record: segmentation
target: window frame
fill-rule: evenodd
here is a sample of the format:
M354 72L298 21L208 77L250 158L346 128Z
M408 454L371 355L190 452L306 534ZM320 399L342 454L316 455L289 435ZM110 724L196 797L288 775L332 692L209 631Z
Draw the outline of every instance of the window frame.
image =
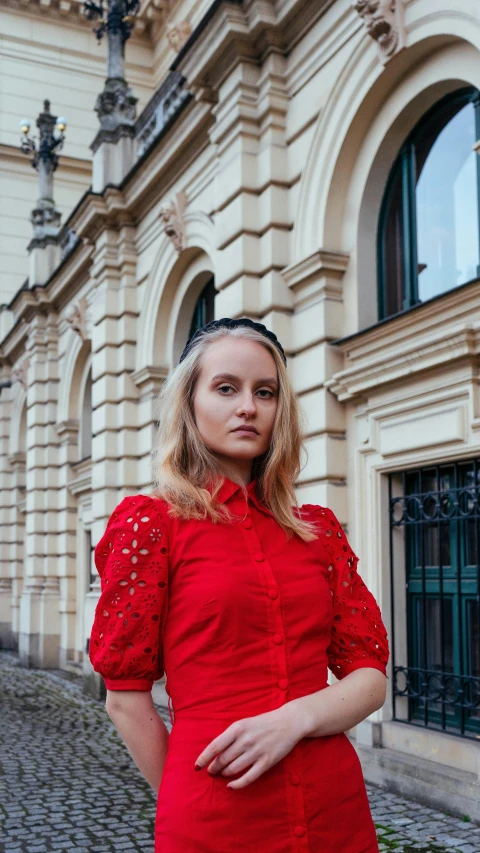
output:
M408 310L421 303L418 297L418 268L416 200L415 145L443 109L457 102L463 106L472 103L475 109L476 138L480 141L480 91L473 87L465 87L447 95L433 105L422 117L405 140L396 158L388 178L380 209L377 233L377 285L378 321L384 320ZM402 210L403 233L402 239L403 295L402 303L399 310L391 314L386 314L387 294L387 260L385 256L385 231L391 198L400 171L403 197ZM480 248L480 154L477 160L477 198L479 218L479 228L478 239ZM443 291L432 298L437 298L470 282L463 282L459 285L454 285L449 291ZM477 276L480 277L480 263L477 269Z

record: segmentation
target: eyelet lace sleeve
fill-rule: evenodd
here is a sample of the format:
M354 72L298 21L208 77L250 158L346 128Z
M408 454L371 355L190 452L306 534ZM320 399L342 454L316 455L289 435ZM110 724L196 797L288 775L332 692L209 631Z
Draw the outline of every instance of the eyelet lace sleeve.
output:
M143 495L125 498L117 507L109 519L105 532L95 549L95 563L101 579L101 594L96 607L89 647L89 657L95 671L102 675L107 690L151 690L154 681L164 674L161 642L167 607L168 577L168 553L166 511L163 501Z
M389 649L387 635L378 604L357 571L358 558L353 551L341 526L333 512L327 508L310 505L309 508L318 524L320 540L325 552L326 565L333 605L333 619L331 631L331 639L327 652L330 670L339 679L359 668L370 667L377 669L386 674L386 667L389 657Z

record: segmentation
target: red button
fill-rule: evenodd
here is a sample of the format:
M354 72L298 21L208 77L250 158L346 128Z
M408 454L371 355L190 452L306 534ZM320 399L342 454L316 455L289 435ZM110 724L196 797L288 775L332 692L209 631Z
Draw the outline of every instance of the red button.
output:
M300 776L297 774L291 774L290 779L291 784L295 786L297 786L300 782Z
M265 556L261 553L257 553L254 557L255 560L259 562L263 561L265 560Z
M252 523L251 519L247 518L246 520L242 522L244 528L247 529L251 529L252 527Z
M294 830L294 834L298 837L302 837L305 835L305 831L306 833L305 827L298 825L300 826L296 826Z
M288 679L280 679L278 683L279 688L283 690L288 688L289 683Z
M269 589L267 594L270 599L275 600L278 596L278 592L276 589L272 588L273 589Z
M278 645L282 644L283 640L283 638L281 634L276 634L274 635L273 635L272 639L275 644Z

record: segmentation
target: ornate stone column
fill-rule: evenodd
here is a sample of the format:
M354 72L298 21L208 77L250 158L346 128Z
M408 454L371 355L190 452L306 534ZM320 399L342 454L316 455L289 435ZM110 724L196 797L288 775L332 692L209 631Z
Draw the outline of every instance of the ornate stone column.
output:
M11 402L13 391L10 380L5 371L0 380L0 645L4 648L15 649L17 640L14 629L13 620L13 610L14 580L17 570L17 566L13 560L15 550L16 528L14 521L15 510L14 497L14 484L15 476L9 460L10 430L12 406Z
M142 455L143 432L144 422L139 420L138 393L132 377L135 367L138 310L137 299L135 230L126 212L121 210L122 197L117 191L107 190L104 213L115 204L119 215L103 219L93 239L95 246L91 274L95 287L90 299L92 350L92 400L93 404L92 427L92 479L91 522L92 546L96 545L103 534L109 517L115 507L125 495L135 493L143 481L138 461ZM98 583L86 594L85 607L86 651L99 590ZM87 653L84 658L85 691L102 696L103 684L100 677L93 673Z
M74 554L74 544L65 529L63 514L58 512L59 479L58 440L55 430L59 372L58 367L58 332L56 315L51 311L45 314L38 313L31 319L26 346L28 361L27 404L27 441L26 464L27 471L26 506L27 527L25 541L24 584L20 605L19 657L24 666L59 667L60 629L60 591L58 570L60 555L66 553Z

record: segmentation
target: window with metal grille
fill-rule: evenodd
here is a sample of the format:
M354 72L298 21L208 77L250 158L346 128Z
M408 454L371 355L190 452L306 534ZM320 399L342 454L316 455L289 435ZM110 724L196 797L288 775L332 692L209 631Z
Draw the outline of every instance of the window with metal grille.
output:
M480 458L391 474L389 480L392 622L393 702L395 719L480 739Z

